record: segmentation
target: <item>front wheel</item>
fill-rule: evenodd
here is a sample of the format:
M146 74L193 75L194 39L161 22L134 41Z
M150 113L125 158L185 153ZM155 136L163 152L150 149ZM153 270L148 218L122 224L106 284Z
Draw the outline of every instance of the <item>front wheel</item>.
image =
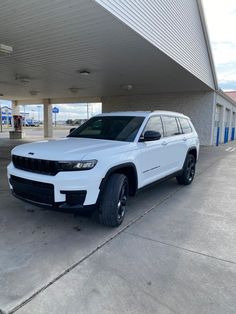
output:
M188 185L193 181L195 175L196 161L195 157L191 154L188 154L185 161L182 174L181 175L176 177L177 180L179 184Z
M103 192L101 198L99 206L99 220L101 224L112 227L117 227L123 222L127 208L127 202L129 186L127 177L123 174L115 173L110 176L106 184Z

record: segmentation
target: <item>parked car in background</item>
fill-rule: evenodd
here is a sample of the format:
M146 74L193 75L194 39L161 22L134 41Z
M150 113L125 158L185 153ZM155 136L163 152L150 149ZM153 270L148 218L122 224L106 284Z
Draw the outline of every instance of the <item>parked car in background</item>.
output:
M27 120L23 121L23 126L30 127L38 127L40 124L38 121L30 119L25 119Z
M70 133L67 138L22 145L18 146L12 150L12 161L8 167L8 175L10 188L15 196L25 201L41 206L60 208L65 210L70 208L79 209L89 209L93 207L97 209L100 222L105 225L115 227L120 225L124 219L127 208L127 201L129 196L134 196L138 190L156 181L175 176L179 184L188 185L194 180L195 168L199 153L199 139L194 127L189 118L183 114L165 111L156 111L154 112L123 112L103 114L94 117Z

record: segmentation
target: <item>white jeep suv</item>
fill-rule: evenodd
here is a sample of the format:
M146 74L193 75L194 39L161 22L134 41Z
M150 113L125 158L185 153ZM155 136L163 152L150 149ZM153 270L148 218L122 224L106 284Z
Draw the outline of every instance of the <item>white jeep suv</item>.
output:
M127 196L134 195L141 188L161 179L175 176L180 184L190 184L194 178L195 167L199 152L199 139L193 125L188 117L182 114L165 111L156 111L154 112L122 112L103 114L93 117L81 126L74 130L65 138L54 140L47 140L29 144L25 144L15 147L12 151L12 161L8 167L9 184L13 194L19 198L37 205L60 209L82 209L88 210L92 207L98 209L100 222L105 225L114 227L120 225L124 218L127 207Z

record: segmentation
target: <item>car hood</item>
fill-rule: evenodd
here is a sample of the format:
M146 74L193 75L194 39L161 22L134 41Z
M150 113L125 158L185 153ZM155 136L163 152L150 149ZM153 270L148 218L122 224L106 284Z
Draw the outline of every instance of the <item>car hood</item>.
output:
M132 143L126 142L115 141L105 140L89 139L81 138L65 138L61 139L40 141L38 142L20 145L16 147L12 150L12 155L15 155L32 158L48 160L81 160L85 158L87 154L93 153L105 151L112 149L116 150L116 149L120 150L121 148L131 144Z

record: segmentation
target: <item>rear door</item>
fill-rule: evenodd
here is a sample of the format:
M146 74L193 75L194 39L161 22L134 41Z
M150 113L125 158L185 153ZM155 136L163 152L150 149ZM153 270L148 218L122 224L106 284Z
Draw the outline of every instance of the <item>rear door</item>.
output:
M182 133L182 130L176 117L174 116L163 116L162 118L164 129L164 138L166 147L165 154L166 163L167 169L167 174L170 174L182 169L183 163L185 159L186 155L187 149L185 138Z
M186 146L186 152L189 148L194 147L198 147L199 143L198 138L193 126L188 118L183 117L179 117L178 119L183 133L183 140Z

